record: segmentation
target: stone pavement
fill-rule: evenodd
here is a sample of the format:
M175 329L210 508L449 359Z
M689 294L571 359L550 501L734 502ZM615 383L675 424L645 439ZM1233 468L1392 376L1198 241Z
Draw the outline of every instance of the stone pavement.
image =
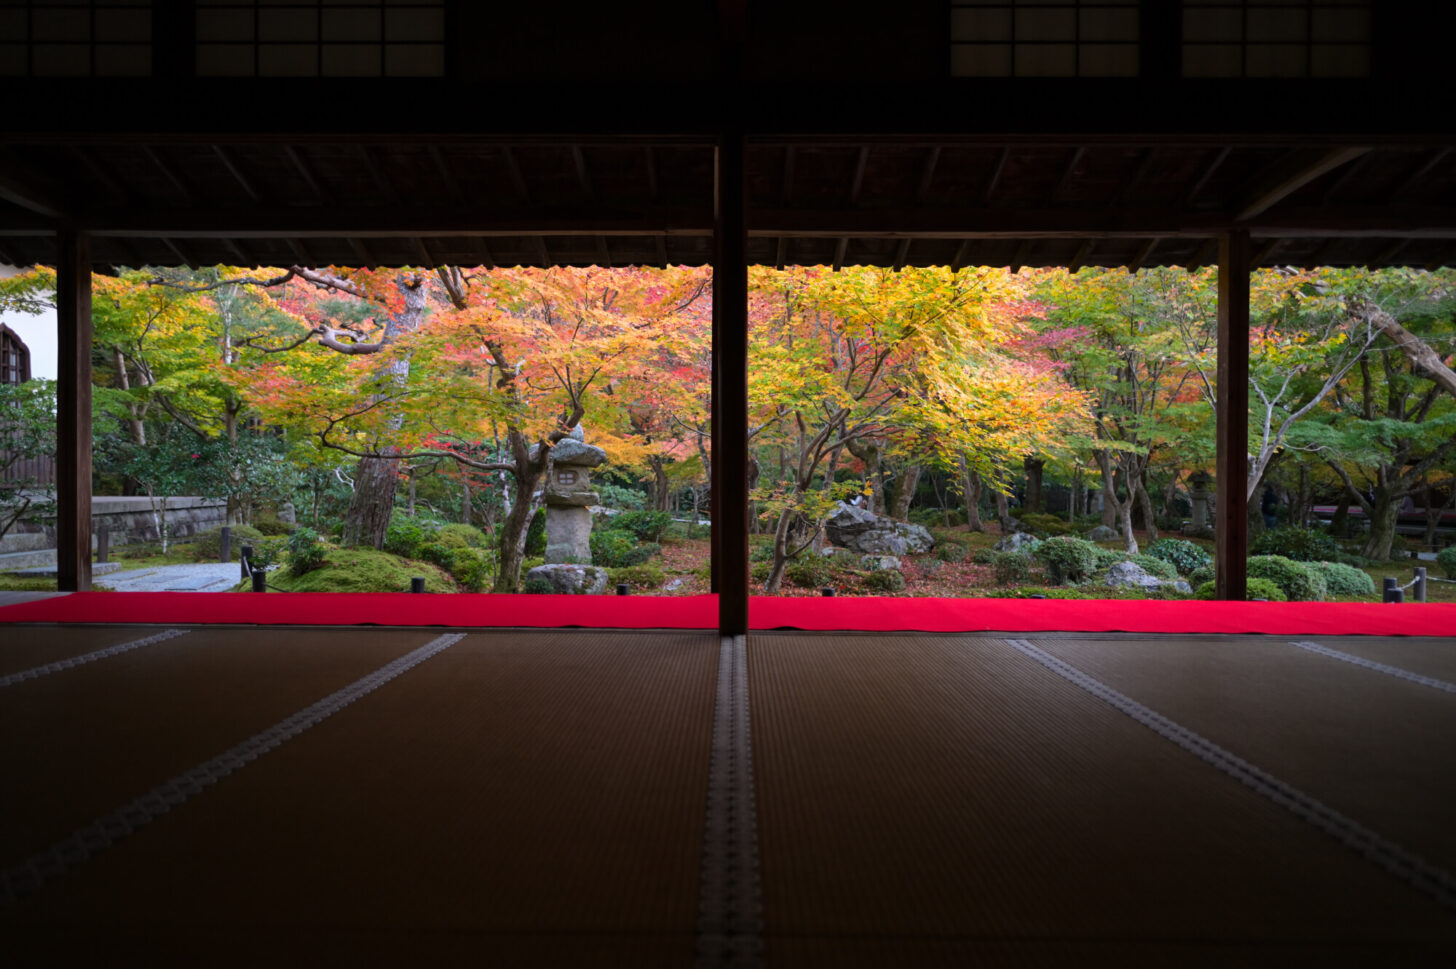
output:
M239 566L235 563L203 563L151 567L120 571L105 576L97 583L116 591L185 591L208 592L229 591L241 581Z

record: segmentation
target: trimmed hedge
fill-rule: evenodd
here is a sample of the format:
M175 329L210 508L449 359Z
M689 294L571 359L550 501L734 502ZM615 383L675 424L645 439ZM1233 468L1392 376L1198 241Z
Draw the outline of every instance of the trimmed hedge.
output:
M1247 583L1246 598L1250 600L1259 599L1282 602L1287 600L1285 593L1280 587L1267 579L1259 578L1250 578ZM1194 594L1194 598L1202 600L1213 600L1215 593L1215 583L1210 580L1199 585Z
M1251 556L1247 561L1247 573L1250 579L1260 578L1269 580L1281 589L1289 601L1322 601L1326 595L1325 583L1322 574L1311 570L1303 563L1278 555Z
M1307 563L1307 568L1320 574L1325 583L1328 596L1363 596L1374 595L1375 591L1374 581L1369 574L1353 566L1341 563L1321 561Z
M1032 554L1046 564L1054 584L1061 585L1085 581L1096 568L1096 545L1086 540L1065 536L1057 536L1041 542Z
M1146 555L1165 561L1172 565L1178 573L1187 575L1199 568L1211 564L1212 558L1206 550L1197 544L1182 539L1164 538L1151 543L1146 550Z
M1452 579L1456 579L1456 546L1452 546L1444 549L1437 554L1437 562L1444 571L1447 577Z
M1256 538L1251 545L1250 551L1257 556L1280 556L1299 562L1337 560L1341 554L1338 545L1329 534L1314 529L1286 526L1267 531Z
M198 533L192 546L192 554L199 562L218 562L220 558L221 526ZM239 554L239 547L243 544L258 545L266 537L254 527L247 525L233 525L230 532L231 560L236 560Z

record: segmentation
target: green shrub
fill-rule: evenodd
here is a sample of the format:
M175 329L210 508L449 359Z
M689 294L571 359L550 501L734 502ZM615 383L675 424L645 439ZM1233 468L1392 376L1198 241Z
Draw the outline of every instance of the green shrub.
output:
M1178 573L1174 565L1162 559L1145 554L1131 554L1126 556L1126 560L1138 565L1145 571L1162 579L1173 580L1178 579Z
M1305 567L1321 575L1325 583L1327 596L1361 596L1372 595L1376 592L1373 580L1369 574L1353 566L1335 562L1309 562Z
M281 520L274 515L260 515L255 517L250 524L265 536L287 536L293 532L296 526Z
M197 560L203 562L218 562L220 558L221 526L198 534L193 544L192 551ZM256 544L264 540L265 536L254 527L247 525L233 525L230 532L231 558L235 559L240 554L239 549L242 544Z
M1332 561L1338 558L1340 550L1332 537L1325 532L1314 529L1286 526L1264 532L1253 541L1250 551L1255 556L1279 556L1296 561Z
M603 480L594 480L591 484L599 496L602 506L619 509L640 509L644 507L646 497L642 492Z
M756 561L751 566L750 573L751 579L755 582L762 583L766 581L773 565L770 560Z
M331 549L323 565L300 576L293 576L287 568L269 573L268 584L284 591L303 592L399 592L409 591L411 578L418 576L425 578L427 591L434 593L456 592L456 585L444 571L430 563L403 559L395 555L366 548Z
M836 570L833 563L829 561L827 557L811 553L807 553L787 563L784 575L792 584L801 588L818 588L830 583L834 578Z
M1247 600L1261 599L1280 602L1287 601L1287 597L1282 589L1270 580L1261 578L1250 578L1247 583L1246 596ZM1215 584L1212 580L1201 583L1195 590L1194 598L1202 600L1213 600L1215 595Z
M547 542L545 516L544 510L538 510L533 517L528 527L524 551L526 555L531 557L544 555Z
M1212 559L1209 553L1199 545L1182 539L1164 538L1151 543L1144 554L1171 564L1178 573L1186 575L1200 567L1209 565Z
M648 588L653 589L661 587L666 580L666 575L662 568L653 564L642 564L628 567L612 569L608 570L609 582L613 585L620 583L626 583L637 588Z
M661 550L661 546L654 543L638 545L632 534L626 530L609 529L601 531L593 530L590 535L589 542L593 564L609 568L627 567L642 564Z
M484 548L488 543L488 539L485 533L477 527L460 523L453 523L442 526L437 532L435 540L440 543L459 547Z
M1450 546L1440 551L1437 555L1436 560L1448 578L1456 579L1456 546Z
M1096 546L1088 541L1067 536L1057 536L1046 540L1037 546L1033 554L1046 564L1054 584L1061 585L1084 581L1096 568Z
M464 547L452 548L448 562L444 566L465 592L480 592L493 577L494 571L494 556L488 550Z
M1326 590L1323 578L1319 573L1313 572L1302 563L1277 555L1251 556L1247 562L1247 573L1250 579L1258 578L1267 579L1279 587L1289 601L1318 601L1324 599Z
M630 532L640 541L657 543L672 521L670 513L663 511L628 511L608 519L609 529L624 530Z
M962 543L947 541L938 541L934 548L934 557L941 562L956 563L965 561L968 555L967 547Z
M253 553L249 560L249 564L253 570L266 570L277 563L286 546L286 539L278 537L260 539L252 543Z
M996 555L1000 554L990 547L984 547L976 550L972 557L972 561L976 564L988 565L992 563Z
M1213 565L1211 561L1209 564L1197 567L1187 575L1188 582L1195 588L1197 588L1206 582L1213 581L1215 577Z
M1026 580L1030 575L1031 562L1029 556L1022 553L1012 552L995 552L990 563L993 567L997 583L1003 585Z
M318 533L311 528L300 527L288 537L287 542L289 557L289 570L291 575L300 576L322 566L326 559L327 550L320 540Z
M1074 530L1075 526L1056 515L1048 513L1034 512L1036 513L1025 513L1019 516L1020 520L1027 529L1040 535L1056 536L1068 534Z
M1112 549L1094 545L1095 566L1097 570L1103 570L1120 561L1124 560L1128 553L1121 549Z
M420 521L405 515L395 514L390 519L382 551L407 558L416 558L420 546L431 539L434 531L426 528Z
M886 570L878 570L868 573L862 580L863 586L871 591L893 593L902 591L907 587L907 583L902 573L897 570L890 569Z
M522 586L522 592L528 594L549 594L553 592L553 587L550 581L544 578L538 577L526 579Z

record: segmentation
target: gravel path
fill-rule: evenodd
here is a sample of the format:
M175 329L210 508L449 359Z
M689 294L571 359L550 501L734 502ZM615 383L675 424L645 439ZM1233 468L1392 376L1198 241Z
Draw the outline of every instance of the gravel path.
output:
M189 591L206 592L229 591L241 581L239 566L235 563L206 563L198 564L160 566L115 572L99 578L96 583L117 591Z

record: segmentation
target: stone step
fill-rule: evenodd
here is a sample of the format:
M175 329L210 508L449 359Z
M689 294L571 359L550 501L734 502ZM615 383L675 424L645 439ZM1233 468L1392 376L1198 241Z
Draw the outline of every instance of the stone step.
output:
M53 571L56 563L56 550L53 548L18 551L0 554L0 572L5 572L23 569L43 568L49 566Z

